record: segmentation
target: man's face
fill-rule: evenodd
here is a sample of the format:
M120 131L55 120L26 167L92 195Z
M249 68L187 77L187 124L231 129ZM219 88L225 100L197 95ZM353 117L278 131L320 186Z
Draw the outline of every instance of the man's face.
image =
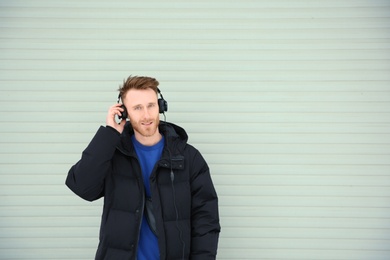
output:
M157 99L157 95L152 89L148 89L142 90L130 89L126 94L124 101L125 106L126 106L130 122L135 132L136 137L138 141L142 143L142 139L149 138L159 138L160 134L158 130L159 121L159 109Z

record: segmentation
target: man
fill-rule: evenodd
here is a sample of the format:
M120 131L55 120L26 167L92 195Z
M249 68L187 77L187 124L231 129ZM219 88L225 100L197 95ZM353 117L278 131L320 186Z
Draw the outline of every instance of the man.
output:
M216 258L218 239L220 230L218 210L218 199L210 175L208 166L198 150L187 143L188 137L184 129L172 123L160 122L158 114L167 111L167 105L162 96L158 99L159 83L155 78L130 76L119 89L119 95L124 105L119 103L110 107L106 119L106 127L101 126L83 153L81 159L70 169L65 183L71 190L82 198L91 201L104 197L104 205L100 230L100 240L95 259L108 259L112 260L131 259L143 260L164 259L168 260L183 259L195 259L204 260ZM126 116L127 122L117 122L116 117Z

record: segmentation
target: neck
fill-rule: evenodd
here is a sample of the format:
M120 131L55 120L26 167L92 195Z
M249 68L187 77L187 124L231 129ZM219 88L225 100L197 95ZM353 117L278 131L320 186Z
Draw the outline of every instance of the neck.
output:
M133 133L135 134L135 139L140 143L145 146L152 146L158 143L162 138L162 136L159 131L156 131L156 133L150 136L144 136L137 132Z

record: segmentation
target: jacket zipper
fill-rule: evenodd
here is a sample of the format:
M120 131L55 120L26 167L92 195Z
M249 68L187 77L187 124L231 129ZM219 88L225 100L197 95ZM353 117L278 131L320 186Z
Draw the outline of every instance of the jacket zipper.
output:
M141 167L139 161L137 157L124 151L118 147L116 148L125 155L136 160L138 167L138 172L141 173L141 176L138 175L137 178L138 185L140 186L142 202L141 200L141 206L139 214L139 223L137 236L136 241L134 246L135 248L134 255L134 259L137 260L138 249L139 239L143 219L143 215L145 202L145 190L142 178L142 172Z
M136 241L135 246L135 260L137 260L138 248L139 240L141 229L143 219L145 200L145 190L142 177L142 172L140 164L137 157L135 157L136 160L138 164L139 170L139 171L141 174L141 176L137 176L137 180L139 187L140 185L141 193L141 198L142 198L140 211L139 214L139 223Z

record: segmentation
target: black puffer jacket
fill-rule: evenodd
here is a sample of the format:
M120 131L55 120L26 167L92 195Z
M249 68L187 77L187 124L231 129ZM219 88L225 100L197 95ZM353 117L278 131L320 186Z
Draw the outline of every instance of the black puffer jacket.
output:
M160 131L165 137L166 142L161 159L157 163L150 178L150 185L152 196L153 210L156 220L160 253L160 258L169 260L182 259L183 251L185 259L197 259L202 260L215 259L220 229L218 211L218 199L210 175L208 166L198 150L187 143L187 134L182 128L173 124L162 122L160 126ZM129 123L121 135L115 130L109 127L100 127L96 134L88 146L83 152L81 159L70 169L65 183L74 193L91 202L104 196L104 205L101 223L99 246L96 255L96 259L125 260L136 259L136 255L140 226L145 203L144 188L140 166L130 138L134 133Z

